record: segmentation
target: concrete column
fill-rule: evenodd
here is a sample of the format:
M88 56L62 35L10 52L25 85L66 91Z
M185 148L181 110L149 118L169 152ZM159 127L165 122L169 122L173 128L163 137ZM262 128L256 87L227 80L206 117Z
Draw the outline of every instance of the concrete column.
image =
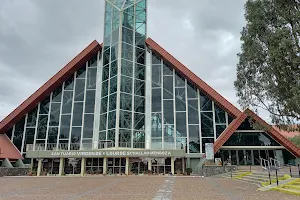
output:
M185 173L185 158L183 156L182 161L182 173Z
M104 157L103 160L103 174L107 174L107 157Z
M148 170L152 171L152 162L150 158L148 161Z
M38 159L38 165L37 172L37 176L40 176L42 168L42 159Z
M59 176L62 176L64 172L64 158L60 158L59 172Z
M126 161L125 172L126 175L129 175L129 157L126 157Z
M85 174L86 160L86 158L82 158L81 163L81 174L79 175L84 176Z
M171 157L171 172L174 176L175 172L175 168L174 170L175 167L174 166L175 162L174 164L175 160L175 158L173 157Z

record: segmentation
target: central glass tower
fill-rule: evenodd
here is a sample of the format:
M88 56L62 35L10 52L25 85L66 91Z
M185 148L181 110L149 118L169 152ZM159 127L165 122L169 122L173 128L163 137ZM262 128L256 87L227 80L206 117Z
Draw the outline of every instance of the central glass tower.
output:
M146 24L147 18L146 14L147 0L105 0L105 16L102 61L101 69L98 75L98 85L101 89L97 91L96 112L100 113L98 121L95 125L94 140L103 141L113 141L115 147L144 148L145 140L145 63L146 48L145 43L147 32Z

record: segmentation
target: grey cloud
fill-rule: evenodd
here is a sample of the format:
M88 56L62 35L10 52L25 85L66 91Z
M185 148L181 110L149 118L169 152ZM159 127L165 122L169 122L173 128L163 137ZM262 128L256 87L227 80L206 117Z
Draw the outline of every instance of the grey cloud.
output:
M95 39L102 43L104 0L26 0L22 1L16 0L2 0L0 10L0 99L0 120L22 102L91 42ZM240 32L244 24L243 7L245 1L229 0L224 1L216 0L191 0L187 1L177 0L148 0L148 35L154 39L167 50L220 93L237 106L233 82L236 78L235 71L237 60L236 54L240 51Z

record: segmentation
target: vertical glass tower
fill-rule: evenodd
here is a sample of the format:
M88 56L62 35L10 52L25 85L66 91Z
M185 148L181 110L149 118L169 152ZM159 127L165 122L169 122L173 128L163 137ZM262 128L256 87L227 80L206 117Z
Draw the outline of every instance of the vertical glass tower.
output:
M99 105L96 105L96 110L100 111L99 124L99 138L93 138L99 141L114 141L115 147L144 148L145 138L145 56L146 50L145 43L147 30L146 25L147 18L146 13L147 0L105 0L105 7L104 40L103 47L101 73L97 75L101 81L97 96ZM94 126L98 126L96 122Z

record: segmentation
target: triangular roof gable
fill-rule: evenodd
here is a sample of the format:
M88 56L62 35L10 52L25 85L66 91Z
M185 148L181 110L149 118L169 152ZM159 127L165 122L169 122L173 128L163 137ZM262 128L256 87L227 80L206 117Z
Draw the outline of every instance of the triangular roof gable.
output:
M221 95L218 93L206 83L180 62L169 53L163 48L150 38L147 38L146 43L150 48L153 51L161 56L163 60L164 60L170 63L176 70L177 71L186 78L208 96L222 108L231 115L231 116L236 117L242 113L241 111L228 101Z
M300 149L285 137L279 132L252 111L250 109L246 109L243 113L240 114L237 118L233 120L229 126L223 132L219 137L214 144L214 152L216 153L225 143L232 135L245 120L248 117L252 118L255 122L262 126L268 134L280 144L283 146L294 155L297 157L300 157Z
M8 158L6 159L14 160L23 159L23 157L19 151L12 143L8 137L4 134L1 134L0 137L0 148L1 146L0 159Z
M22 119L22 117L32 110L37 104L45 98L53 91L65 81L89 60L98 53L99 50L101 50L101 45L95 40L89 45L72 60L57 73L51 78L19 106L16 109L0 122L0 134L2 134L9 130L15 123Z

